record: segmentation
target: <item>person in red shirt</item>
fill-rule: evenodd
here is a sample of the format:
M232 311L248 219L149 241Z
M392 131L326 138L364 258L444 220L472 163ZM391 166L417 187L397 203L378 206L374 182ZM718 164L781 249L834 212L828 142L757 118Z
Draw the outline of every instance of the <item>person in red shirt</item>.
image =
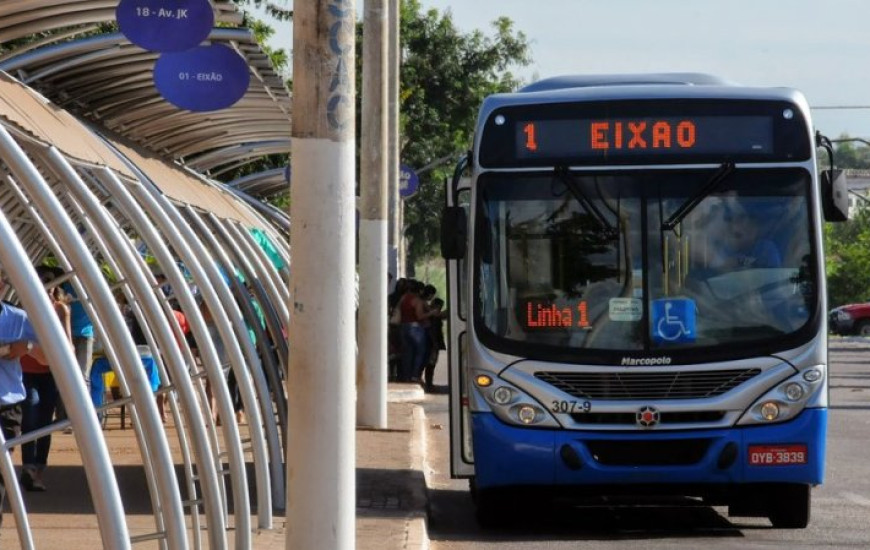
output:
M428 318L436 314L427 310L426 304L422 296L425 286L422 282L412 280L408 284L407 289L400 300L398 306L401 313L401 350L402 358L399 382L419 382L423 367L428 351L428 334L426 325Z
M58 401L58 390L48 365L31 355L23 355L20 360L23 373L23 381L25 389L25 399L22 405L22 433L33 431L51 424ZM51 434L22 445L22 470L20 480L22 487L28 491L46 491L42 476L46 467L51 443ZM71 320L70 309L63 297L63 291L57 286L47 286L46 288L72 349ZM36 269L41 281L45 286L63 273L57 269L40 266Z
M176 333L175 338L180 348L182 345L182 341L188 339L191 333L190 326L185 314L181 310L180 306L177 301L173 300L170 303L170 307L181 331L181 335ZM156 396L156 402L160 416L161 422L165 423L166 419L165 414L165 394L159 391Z

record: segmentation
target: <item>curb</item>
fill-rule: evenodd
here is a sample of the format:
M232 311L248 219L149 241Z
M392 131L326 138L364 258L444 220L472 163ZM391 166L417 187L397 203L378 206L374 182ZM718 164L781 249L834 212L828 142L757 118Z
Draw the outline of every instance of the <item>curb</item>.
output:
M427 447L426 420L425 412L422 406L416 404L412 410L412 426L409 446L410 468L413 473L413 484L411 488L412 510L409 515L406 525L406 532L405 549L410 550L429 550L429 539L427 529L427 515L428 491L425 474L425 466ZM419 392L422 396L422 388Z
M405 384L391 383L388 390L388 402L413 402L425 400L425 393L422 387L418 384L413 384L409 383Z

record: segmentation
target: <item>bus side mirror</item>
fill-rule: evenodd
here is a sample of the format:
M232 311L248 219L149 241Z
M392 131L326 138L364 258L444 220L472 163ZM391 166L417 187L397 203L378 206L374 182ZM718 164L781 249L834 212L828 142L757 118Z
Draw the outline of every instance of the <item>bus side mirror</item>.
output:
M821 172L821 189L823 213L826 221L831 222L838 222L847 221L849 216L849 206L847 180L844 170L828 169Z
M444 208L442 215L440 241L441 239L441 251L442 257L448 260L458 260L464 258L466 254L468 229L467 226L467 216L464 208L459 206L449 206Z

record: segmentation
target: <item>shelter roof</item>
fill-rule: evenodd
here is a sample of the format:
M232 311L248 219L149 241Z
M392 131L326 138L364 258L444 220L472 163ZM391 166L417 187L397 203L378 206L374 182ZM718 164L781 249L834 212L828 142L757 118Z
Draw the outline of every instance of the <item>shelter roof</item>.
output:
M220 170L220 166L235 167L251 162L266 154L290 151L291 97L281 76L276 73L267 54L260 48L251 32L244 28L214 28L208 40L230 46L245 59L251 73L251 83L244 97L229 109L200 113L181 109L163 100L152 80L152 70L158 56L131 43L120 33L95 33L101 24L114 22L118 0L3 0L0 4L0 47L7 50L0 58L0 68L37 90L57 105L84 119L104 127L146 149L200 170ZM232 2L214 1L216 20L220 24L239 25L243 17ZM51 37L25 44L9 42L46 33Z
M192 205L213 213L221 217L244 222L248 227L260 227L262 223L248 206L241 202L228 190L208 182L193 171L167 161L121 138L95 128L90 128L68 112L58 107L31 89L4 73L0 73L0 119L12 125L41 143L50 144L68 156L88 164L108 167L120 175L132 179L137 179L136 169L140 171L166 195L176 201ZM137 168L133 169L118 153L122 155Z

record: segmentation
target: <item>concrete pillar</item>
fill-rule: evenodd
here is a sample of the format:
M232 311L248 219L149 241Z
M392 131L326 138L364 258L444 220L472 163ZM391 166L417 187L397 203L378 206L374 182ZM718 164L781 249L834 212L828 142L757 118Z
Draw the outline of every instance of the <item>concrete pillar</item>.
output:
M359 241L359 295L357 381L358 396L357 407L357 424L382 429L387 428L387 262L387 113L387 72L386 68L387 48L387 0L365 0L363 27L362 121L360 150L361 188Z
M400 80L400 0L388 0L388 59L387 63L388 79L388 152L389 226L388 246L389 272L393 274L395 280L405 275L401 265L400 242L402 237L400 212L399 181L400 150L399 145L399 102Z
M354 260L355 252L355 0L314 0L296 3L293 22L293 119L291 160L294 181L291 190L291 237L292 267L290 277L289 369L287 379L288 404L286 550L317 548L352 550L355 545L355 364Z

